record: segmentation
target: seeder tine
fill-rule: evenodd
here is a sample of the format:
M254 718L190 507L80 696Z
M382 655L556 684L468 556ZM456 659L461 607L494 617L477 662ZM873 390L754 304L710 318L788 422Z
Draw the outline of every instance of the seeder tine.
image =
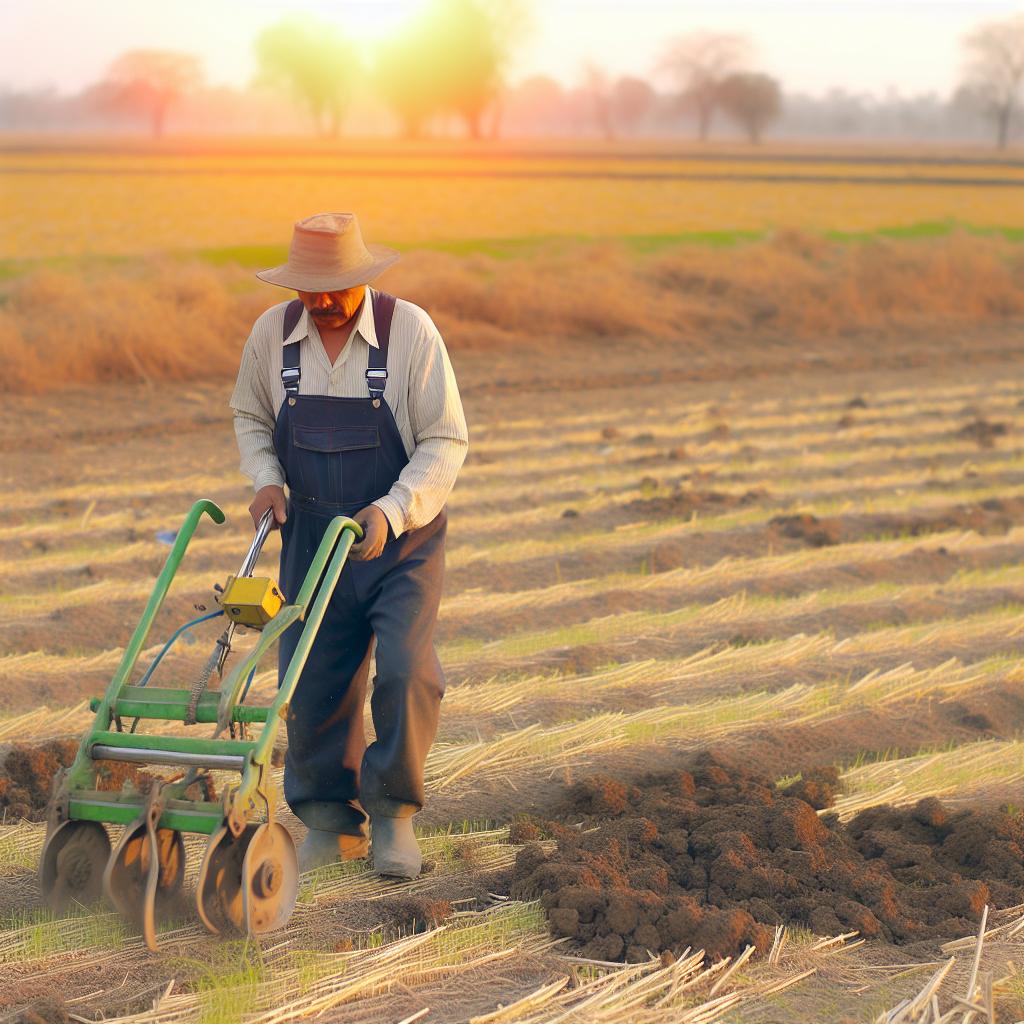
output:
M159 947L156 937L156 916L159 903L161 908L180 890L185 872L185 847L181 834L175 830L156 827L160 817L160 801L152 797L146 809L125 831L110 856L103 878L103 891L114 907L128 920L140 928L147 946L155 952Z
M246 834L252 830L247 829L238 840L233 837L225 822L210 836L199 872L196 889L197 910L200 918L210 932L217 934L239 928L242 920L241 889L242 864L247 843Z

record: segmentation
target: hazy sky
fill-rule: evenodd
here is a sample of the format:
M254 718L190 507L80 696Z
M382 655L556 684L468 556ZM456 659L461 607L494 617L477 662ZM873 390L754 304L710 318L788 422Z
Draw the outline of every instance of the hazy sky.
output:
M954 86L960 61L959 40L977 22L1005 16L1024 8L1024 0L710 0L534 0L534 28L520 46L512 77L543 71L570 85L578 79L582 63L590 58L614 73L631 71L649 76L667 37L696 28L748 32L757 47L756 66L779 77L787 89L818 92L834 85L881 92L893 86L908 94L932 89L945 94ZM6 0L0 0L0 85L22 89L52 84L72 91L99 77L110 60L123 50L139 47L189 50L203 56L210 81L242 85L253 75L252 39L260 29L290 11L307 11L336 20L369 46L421 0Z

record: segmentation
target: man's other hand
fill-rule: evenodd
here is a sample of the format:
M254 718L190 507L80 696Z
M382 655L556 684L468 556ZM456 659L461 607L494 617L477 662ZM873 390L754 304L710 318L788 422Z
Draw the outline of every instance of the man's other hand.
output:
M258 527L259 521L268 508L273 507L274 511L274 517L271 523L271 529L276 529L286 521L286 501L283 487L276 485L267 485L257 491L249 509L255 527Z
M349 557L355 560L370 560L379 556L383 551L388 535L388 520L379 506L372 504L365 507L352 517L357 522L364 525L365 534L362 540L354 542L350 550Z

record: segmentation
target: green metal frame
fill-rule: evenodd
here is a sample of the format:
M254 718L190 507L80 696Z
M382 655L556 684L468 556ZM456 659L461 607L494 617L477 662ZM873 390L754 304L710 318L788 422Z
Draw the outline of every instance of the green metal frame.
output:
M279 722L283 719L353 542L364 535L361 526L349 517L339 516L330 521L294 601L285 605L263 630L259 642L222 683L219 693L210 690L201 696L196 711L196 722L218 723L213 739L123 732L115 727L125 717L184 722L191 690L128 685L137 660L190 541L204 513L220 525L226 520L223 511L213 502L204 498L193 504L175 540L144 611L103 697L90 703L96 715L60 785L64 795L60 817L120 824L132 822L145 807L145 799L138 793L97 791L94 745L188 753L242 755L245 759L240 782L221 802L185 801L182 785L166 787L167 802L158 827L211 834L228 816L236 825L261 813L273 815L274 796L270 780L270 759ZM247 677L288 626L297 621L306 622L273 702L267 707L238 704ZM218 738L231 722L263 722L261 734L253 741Z

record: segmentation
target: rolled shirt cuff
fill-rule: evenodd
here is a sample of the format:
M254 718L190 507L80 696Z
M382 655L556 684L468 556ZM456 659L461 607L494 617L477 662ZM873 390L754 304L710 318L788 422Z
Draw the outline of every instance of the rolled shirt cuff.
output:
M279 467L271 467L259 471L253 481L253 485L254 491L258 491L264 487L270 485L275 485L283 488L285 484L284 474L280 471Z
M394 538L399 536L405 531L405 520L404 513L398 501L389 494L387 494L371 502L383 511L390 525Z

